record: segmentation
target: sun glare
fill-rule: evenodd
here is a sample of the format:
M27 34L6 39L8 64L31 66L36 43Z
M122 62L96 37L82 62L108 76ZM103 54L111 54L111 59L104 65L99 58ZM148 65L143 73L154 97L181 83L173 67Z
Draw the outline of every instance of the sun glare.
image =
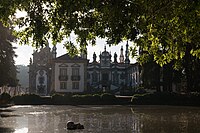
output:
M14 133L28 133L28 128L24 127L25 128L17 129L16 129Z
M16 14L16 18L26 17L25 16L27 15L27 12L23 11L17 10L15 16Z

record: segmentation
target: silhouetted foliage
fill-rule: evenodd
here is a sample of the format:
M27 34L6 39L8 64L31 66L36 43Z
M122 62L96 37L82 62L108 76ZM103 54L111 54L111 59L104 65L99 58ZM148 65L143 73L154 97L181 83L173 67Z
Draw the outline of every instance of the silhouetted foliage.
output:
M133 96L131 100L132 103L138 105L136 104L143 105L165 105L188 106L200 106L200 94L198 93L192 93L184 94L168 92L157 92L155 93L137 94L133 95Z
M14 49L11 43L14 39L14 38L11 33L11 31L10 29L3 26L1 22L0 25L0 76L0 86L8 85L9 86L16 86L18 83L17 77L16 76L17 72L14 59L15 55Z
M25 105L30 105L28 104L33 105L42 104L42 99L39 95L31 94L22 94L24 95L19 95L12 97L12 102L13 100L14 104Z
M12 99L12 100L14 103L15 104L22 105L26 105L31 104L29 105L46 104L64 105L96 105L116 104L121 104L121 101L117 99L114 95L106 93L104 94L100 94L102 95L97 94L91 95L93 94L73 94L75 95L69 94L66 95L62 94L55 94L51 96L53 97L40 97L39 95L31 94L27 94L15 96Z
M2 93L0 96L0 104L9 104L11 99L11 96L7 93Z
M19 85L22 87L28 87L29 85L29 75L28 70L29 72L29 67L27 66L19 65L15 66L17 67L18 73L17 72L17 77L19 81Z
M57 1L49 0L42 0L34 1L28 0L26 1L16 0L11 1L0 1L0 20L7 24L11 17L14 25L20 28L16 33L22 44L30 44L36 47L43 47L46 43L47 40L52 40L53 45L65 40L64 45L67 49L68 53L72 55L82 51L86 51L86 46L90 44L95 45L96 43L96 37L102 38L106 38L109 44L118 44L124 40L128 40L132 42L133 46L131 55L135 55L135 47L139 47L143 54L140 54L138 58L141 64L146 62L151 57L153 57L153 61L161 66L172 62L172 68L184 70L187 83L188 91L199 90L200 86L198 83L199 79L195 82L194 78L199 77L198 65L196 64L200 57L200 13L199 9L200 5L200 0L178 0L174 1L164 0L133 0L122 0L118 1L114 0L92 0L88 1L74 0ZM77 37L77 42L81 48L79 50L70 39L66 40L73 32ZM26 11L27 15L16 19L15 14L17 9L22 11ZM153 87L156 82L152 81ZM166 89L171 89L168 85ZM171 82L170 80L166 80L167 82ZM192 66L196 63L195 67Z
M72 32L77 35L77 41L81 48L80 50L84 50L88 44L96 44L96 37L107 38L109 44L117 44L124 39L137 42L132 46L136 45L140 47L140 49L146 52L139 60L144 60L145 56L153 55L156 62L162 66L170 62L175 61L175 67L178 67L179 62L186 56L185 50L187 46L191 46L190 53L191 55L200 58L199 45L200 17L199 12L200 2L197 0L178 0L174 1L164 0L150 0L146 1L142 0L133 0L135 1L126 0L114 1L116 0L102 1L98 0L86 1L75 0L57 1L49 1L45 0L33 1L28 1L12 0L12 2L8 1L4 1L0 2L0 20L7 22L11 17L14 22L14 24L20 27L24 27L17 34L23 44L31 43L32 46L44 46L46 41L50 38L54 44L63 40L67 37L69 37ZM64 45L68 50L69 53L76 54L78 49L69 39ZM16 9L27 12L26 16L18 18L14 17ZM136 36L140 34L140 38Z

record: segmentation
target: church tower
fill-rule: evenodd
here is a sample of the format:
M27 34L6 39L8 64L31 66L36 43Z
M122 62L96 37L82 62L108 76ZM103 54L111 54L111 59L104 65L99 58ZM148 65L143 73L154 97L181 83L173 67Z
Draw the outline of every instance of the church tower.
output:
M128 42L127 40L125 55L125 62L126 64L130 64L129 55L129 50L128 46L129 48Z
M119 61L120 59L120 63L124 63L124 59L123 50L123 46L121 46L121 51Z

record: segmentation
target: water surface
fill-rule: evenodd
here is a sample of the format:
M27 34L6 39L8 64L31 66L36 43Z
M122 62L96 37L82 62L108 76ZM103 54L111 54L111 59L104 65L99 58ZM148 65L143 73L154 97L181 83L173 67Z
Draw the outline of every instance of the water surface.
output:
M7 108L0 108L0 132L17 133L82 133L200 133L200 128L199 124L200 122L200 108L192 107L186 107L164 106L100 106L14 106ZM73 121L76 123L80 123L84 125L85 129L81 130L67 130L66 125L67 121Z

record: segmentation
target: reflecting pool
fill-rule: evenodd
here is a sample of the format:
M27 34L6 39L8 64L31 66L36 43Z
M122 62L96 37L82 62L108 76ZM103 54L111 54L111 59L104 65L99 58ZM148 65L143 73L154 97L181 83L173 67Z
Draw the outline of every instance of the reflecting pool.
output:
M163 106L14 106L6 108L0 108L0 133L53 133L200 133L200 108L192 107ZM66 130L66 123L69 121L73 121L76 123L80 123L84 125L85 129L79 130Z

